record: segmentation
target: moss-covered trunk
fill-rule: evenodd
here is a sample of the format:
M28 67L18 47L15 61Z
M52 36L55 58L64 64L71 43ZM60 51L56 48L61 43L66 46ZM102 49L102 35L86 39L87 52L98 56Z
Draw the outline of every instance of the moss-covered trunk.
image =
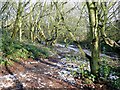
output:
M89 15L90 30L91 34L91 50L92 54L91 52L92 60L90 61L91 73L97 76L98 71L99 67L98 63L99 59L99 38L98 23L98 15L97 17L98 13L97 15L97 9L96 4L98 3L93 2L89 2L91 1L87 2L87 4Z

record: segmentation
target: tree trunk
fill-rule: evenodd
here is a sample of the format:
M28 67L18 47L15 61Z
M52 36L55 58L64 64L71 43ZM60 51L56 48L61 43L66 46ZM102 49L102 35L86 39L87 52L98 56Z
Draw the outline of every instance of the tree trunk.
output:
M30 39L33 43L34 41L34 21L33 12L30 13L29 21L30 27L29 26L30 32ZM31 12L33 8L32 3L30 0L30 10Z
M19 33L19 39L21 42L22 38L22 27L21 29L22 25L22 14L24 7L22 7L22 4L20 0L19 2L17 11L16 20L15 21L13 30L12 34L11 38L12 37L13 40L17 34L18 31Z
M90 62L91 73L95 75L96 77L98 72L99 67L98 63L99 59L99 38L98 23L98 15L97 17L98 13L97 15L97 9L96 5L97 3L90 1L92 2L88 1L90 2L86 2L87 4L89 15L90 30L91 34L91 41L92 39L91 46L91 52L92 60Z

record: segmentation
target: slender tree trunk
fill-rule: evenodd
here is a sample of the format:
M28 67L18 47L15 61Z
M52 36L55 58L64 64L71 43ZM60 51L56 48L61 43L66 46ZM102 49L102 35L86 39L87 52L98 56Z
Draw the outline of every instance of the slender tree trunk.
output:
M20 16L19 23L19 37L20 43L22 40L22 19L21 21L22 18Z
M11 37L12 37L13 40L17 34L18 31L19 33L19 39L21 42L22 38L22 14L24 7L22 7L22 4L20 0L19 2L17 12L16 19L14 25L13 32Z
M33 43L34 40L34 25L33 21L34 23L33 16L33 12L31 12L30 15L29 19L30 25L30 38ZM33 7L32 6L32 2L30 0L30 11L32 11Z
M91 73L92 73L97 76L98 71L99 67L98 63L99 59L99 38L98 23L98 14L96 5L97 3L90 1L92 2L88 1L90 2L87 2L87 4L89 15L89 20L90 26L91 38L92 42L91 43L91 52L92 60L90 61Z

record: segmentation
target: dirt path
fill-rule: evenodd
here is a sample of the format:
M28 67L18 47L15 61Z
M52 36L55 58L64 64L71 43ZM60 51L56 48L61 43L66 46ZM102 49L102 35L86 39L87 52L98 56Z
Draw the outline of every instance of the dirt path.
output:
M95 90L106 90L106 87L102 85L99 84L97 85L92 84L88 86L88 84L86 87L86 84L82 84L82 80L78 79L76 79L76 84L72 84L68 82L61 79L59 73L58 73L61 69L63 67L57 66L57 63L59 60L55 62L51 61L51 60L55 60L50 58L51 59L46 59L42 60L42 59L37 60L29 59L25 61L18 62L14 62L14 65L10 66L6 67L8 68L3 67L1 68L0 77L0 89L3 90L37 90L56 90L56 88L62 90L77 90L81 89L84 90L88 90L92 87L95 88L100 88ZM9 70L6 70L7 69Z
M6 68L10 70L5 70L7 69L4 67L3 67L0 74L1 78L0 76L0 89L4 88L6 90L20 90L24 88L30 88L28 89L32 88L31 89L35 88L39 89L42 88L46 89L46 88L50 89L48 88L72 88L77 89L76 87L69 84L63 81L62 81L58 78L57 77L58 73L56 73L59 69L54 65L46 60L47 61L37 61L30 59L23 62L15 62L13 66L8 66L8 68Z
M59 50L62 50L62 48L60 47L58 51L59 51L59 54L60 56L55 55L55 56L50 57L46 59L38 58L40 59L31 59L25 60L21 59L19 62L13 61L11 62L14 64L10 65L6 65L6 67L2 67L1 65L0 72L0 90L57 90L55 89L64 90L100 90L110 90L105 86L107 85L101 84L93 84L95 83L89 84L85 84L82 79L76 78L72 78L74 77L70 75L70 69L74 67L75 71L78 67L76 66L78 66L77 64L65 62L66 63L61 62L61 57L65 58L64 57L64 54L68 54L69 52L73 52L73 55L75 52L68 50L69 51L63 49L64 51L60 52Z

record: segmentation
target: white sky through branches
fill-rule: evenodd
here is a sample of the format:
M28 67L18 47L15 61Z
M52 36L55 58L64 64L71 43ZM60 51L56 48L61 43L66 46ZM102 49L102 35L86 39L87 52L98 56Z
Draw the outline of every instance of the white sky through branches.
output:
M56 3L56 1L60 2L64 2L68 1L73 2L84 2L88 1L89 3L89 1L100 2L113 2L118 1L116 2L120 1L120 0L30 0L34 3L37 1L44 2L48 2L55 1ZM13 2L11 1L15 2L19 2L19 0L0 0L0 2L4 2L8 1ZM27 0L20 0L21 2L24 1L29 1Z

